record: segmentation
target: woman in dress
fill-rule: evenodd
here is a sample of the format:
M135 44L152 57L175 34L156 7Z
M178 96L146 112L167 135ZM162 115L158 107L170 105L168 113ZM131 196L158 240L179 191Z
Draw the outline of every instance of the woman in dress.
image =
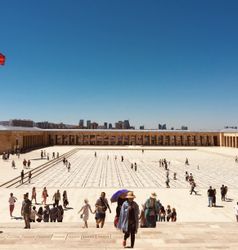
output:
M88 228L88 224L87 222L89 218L89 210L91 213L95 213L96 212L92 212L92 210L90 204L89 204L87 199L84 200L85 205L83 206L82 207L78 212L79 213L83 212L82 213L80 216L83 220L84 222L84 224L83 228Z

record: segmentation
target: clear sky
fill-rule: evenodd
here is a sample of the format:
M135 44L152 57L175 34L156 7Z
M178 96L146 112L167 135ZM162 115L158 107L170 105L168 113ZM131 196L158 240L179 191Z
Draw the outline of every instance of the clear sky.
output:
M89 119L101 123L105 121L112 122L129 118L131 123L137 126L144 124L146 128L156 128L158 123L167 123L168 127L186 125L193 129L213 129L222 128L226 125L238 125L238 0L232 0L173 0L114 0L39 0L14 0L8 1L0 0L0 52L6 55L6 65L0 67L0 121L15 118L23 118L38 121L48 120L53 122L78 123L79 119Z

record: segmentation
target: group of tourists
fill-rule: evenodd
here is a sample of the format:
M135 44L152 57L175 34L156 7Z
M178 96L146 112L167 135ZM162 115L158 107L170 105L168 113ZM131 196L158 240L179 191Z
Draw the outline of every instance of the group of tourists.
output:
M45 151L47 150L41 150L40 154L41 158L42 159L46 158L48 161L50 157L49 155L50 154ZM55 153L56 152L52 152L52 159L59 158L60 155L59 152Z
M25 173L24 174L24 169L23 169L20 174L21 179L20 182L22 185L24 183ZM30 170L28 173L28 183L31 183L32 173Z
M40 221L47 222L61 222L63 221L64 211L63 207L66 208L69 203L66 190L63 193L63 203L61 206L59 203L61 200L61 195L59 190L56 191L52 199L53 203L52 205L48 204L46 204L46 200L48 196L48 192L45 186L44 190L43 188L42 195L42 199L41 205L45 205L43 210L43 206L40 206L37 211L36 205L40 205L37 203L37 199L36 188L34 187L32 188L31 201L29 198L29 193L24 194L23 199L21 210L21 215L23 216L25 223L25 228L30 228L30 222L42 222ZM13 217L13 213L17 199L13 194L14 193L10 193L10 196L8 201L9 203L9 207L10 217ZM33 200L35 204L33 207Z
M29 160L24 159L22 163L23 163L23 168L28 169L31 167L31 161Z
M135 170L133 171L137 172L137 163L135 162L136 163L131 163L131 170Z
M2 157L3 160L7 160L10 159L10 152L9 151L7 152L3 152Z
M188 171L185 171L185 181L189 183L190 185L190 195L192 195L192 193L196 193L194 194L197 195L198 191L195 191L196 184L192 173L188 174Z
M71 169L71 163L64 157L62 161L63 161L63 164L67 169L69 173Z
M160 200L156 200L157 196L156 193L151 193L151 195L142 206L139 219L140 221L140 227L145 228L151 228L156 227L156 222L158 221L160 222L165 221L170 222L168 221L175 222L177 219L177 215L175 207L171 209L169 204L165 210L164 206L161 204Z

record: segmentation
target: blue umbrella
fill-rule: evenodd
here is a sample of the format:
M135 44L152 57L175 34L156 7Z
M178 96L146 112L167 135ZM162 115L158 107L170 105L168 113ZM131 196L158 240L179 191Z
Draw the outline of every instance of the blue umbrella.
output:
M121 189L123 190L119 190L113 194L110 200L112 201L110 202L117 202L118 198L122 195L129 192L127 189Z

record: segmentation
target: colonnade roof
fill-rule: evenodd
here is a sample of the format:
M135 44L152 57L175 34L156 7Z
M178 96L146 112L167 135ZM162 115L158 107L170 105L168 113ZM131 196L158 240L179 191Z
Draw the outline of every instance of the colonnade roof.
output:
M192 133L196 132L205 133L210 133L231 132L235 133L234 132L238 133L238 130L168 130L148 129L141 130L137 129L43 129L35 127L22 127L4 126L0 125L0 131L28 131L57 132L130 132L137 132L141 133L156 132L167 133L165 132L176 133Z

